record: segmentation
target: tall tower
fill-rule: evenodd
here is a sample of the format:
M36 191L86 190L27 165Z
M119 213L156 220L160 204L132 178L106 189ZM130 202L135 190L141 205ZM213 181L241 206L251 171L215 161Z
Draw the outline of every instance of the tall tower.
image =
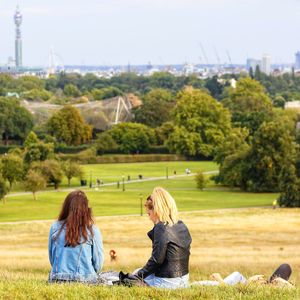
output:
M296 57L295 62L295 69L299 70L300 68L300 51L298 51L295 55L295 59Z
M17 68L22 67L22 42L21 31L22 15L19 7L18 5L14 16L14 20L16 27L16 31L15 50L15 58L16 66Z

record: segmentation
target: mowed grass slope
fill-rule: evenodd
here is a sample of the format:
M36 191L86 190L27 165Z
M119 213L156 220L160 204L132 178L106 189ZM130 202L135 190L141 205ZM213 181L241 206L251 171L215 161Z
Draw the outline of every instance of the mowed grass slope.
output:
M189 167L192 172L200 169L204 171L209 171L216 170L216 165L210 162L173 162L171 163L153 163L106 165L89 165L84 167L93 169L92 173L102 174L103 179L105 174L111 178L112 182L116 182L117 174L131 174L131 180L135 179L140 172L144 178L161 177L165 176L166 166L168 166L169 176L173 173L171 170L175 169L178 177L174 178L125 183L125 192L122 191L123 187L121 182L118 189L116 184L109 186L100 186L99 190L85 188L95 216L123 215L132 214L140 214L141 210L141 198L143 203L155 186L162 186L169 190L176 200L180 211L256 206L269 206L277 196L276 194L262 194L246 193L235 190L226 189L214 185L210 183L205 191L198 190L193 176L184 176L185 168ZM37 196L38 200L34 201L30 193L23 193L16 195L8 195L5 205L0 204L0 221L40 220L53 219L57 217L63 201L69 191L51 191L38 192Z
M180 218L188 225L193 239L191 252L190 269L190 277L191 281L208 279L211 273L220 272L224 277L234 271L239 271L247 277L254 274L264 274L269 277L276 267L283 262L290 263L293 269L291 281L298 285L300 281L300 258L299 254L300 236L300 209L288 209L252 208L236 210L221 210L181 213ZM271 286L241 285L233 287L195 287L188 289L173 291L144 288L104 287L75 284L60 285L58 284L50 285L46 282L50 266L48 261L47 242L51 221L9 224L0 224L0 299L225 299L254 299L258 300L273 299L283 300L300 299L300 289L275 288ZM129 272L145 263L151 252L151 243L145 233L153 226L146 216L116 216L114 217L101 217L96 220L104 238L105 259L104 270L121 270ZM117 262L109 262L109 249L116 249L118 258Z

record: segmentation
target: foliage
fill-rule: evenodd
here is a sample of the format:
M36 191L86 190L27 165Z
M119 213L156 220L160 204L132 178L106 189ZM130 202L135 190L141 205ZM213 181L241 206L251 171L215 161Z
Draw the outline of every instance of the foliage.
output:
M113 126L107 133L110 134L118 146L122 153L144 153L148 151L150 145L155 144L155 135L154 130L142 124L132 123L121 123Z
M79 97L81 94L79 89L73 84L66 84L64 87L64 93L66 96L75 97Z
M175 104L173 100L172 94L168 90L160 89L153 89L146 94L142 99L143 100L143 104L134 110L134 118L136 122L144 124L151 127L158 127L163 123L169 121L171 118L171 111Z
M105 87L107 88L97 89L93 89L91 92L94 99L95 100L101 100L115 97L123 94L123 93L119 88L113 87Z
M53 183L55 189L59 189L58 188L62 180L63 174L63 172L60 164L57 160L49 159L41 162L36 162L32 164L32 169L37 172L39 172L46 178L48 183Z
M24 143L25 149L24 158L24 162L28 164L28 165L33 162L36 161L44 161L44 160L52 158L54 155L54 144L52 143L47 143L40 141L34 132L30 132L26 139Z
M8 189L6 185L5 181L2 177L1 175L0 177L0 200L2 200L3 198L3 202L5 202L4 199L6 195L8 193Z
M69 160L62 163L62 169L64 173L68 180L68 185L70 186L71 179L74 177L82 178L82 177L84 174L83 168L77 163Z
M280 186L281 191L282 191L279 197L279 202L280 206L289 207L300 207L300 180L297 176L296 171L296 169L294 165L287 165L282 168L279 180Z
M37 89L33 89L27 92L24 92L22 95L25 99L33 101L46 101L50 99L52 95L52 93L44 89L41 90Z
M49 120L47 124L48 131L51 135L55 136L58 141L64 142L68 145L79 145L87 142L91 140L92 134L92 127L85 123L79 111L73 106L68 105L63 108L54 114Z
M204 172L198 171L195 176L195 179L197 186L198 189L203 190L206 186L207 181L203 173Z
M112 136L112 135L107 132L104 132L100 134L99 133L96 143L97 154L99 154L101 155L105 153L110 153L117 149L117 144L114 140Z
M156 128L155 127L155 131L157 142L158 145L162 145L166 144L167 141L170 135L170 134L174 132L174 124L171 122L165 122L160 126Z
M219 181L225 184L236 186L240 186L242 189L257 192L270 192L279 191L279 180L282 170L288 166L295 164L296 153L297 149L292 129L284 117L278 118L273 122L263 123L254 135L250 145L242 141L241 148L234 153L227 152L230 154L224 158L224 154L220 159L221 164L220 168ZM227 146L225 145L225 151Z
M32 145L33 144L39 143L40 141L37 136L33 131L31 131L26 138L24 142L24 146L27 147Z
M227 94L228 96L221 102L232 112L232 121L235 126L242 127L247 127L252 135L264 121L270 120L272 113L272 104L271 100L267 94L266 95L265 89L260 83L254 80L249 77L245 77L240 79L237 83L235 88L232 87L228 88Z
M1 167L2 175L3 179L7 180L9 183L11 188L13 183L21 179L23 175L23 161L21 157L12 154L8 154L3 156L1 161L2 161Z
M218 164L222 165L226 157L241 151L245 151L249 146L247 142L248 136L249 136L249 132L246 128L242 128L236 127L237 128L232 128L232 129L222 144L218 145L216 149L216 154L214 159Z
M194 89L186 89L178 94L177 101L177 105L175 109L175 118L174 122L175 126L174 132L170 136L168 142L169 148L177 153L193 156L197 156L201 155L206 157L215 156L215 148L223 142L231 130L230 115L227 109L226 109L206 92Z
M9 138L14 137L12 138L24 139L33 127L33 118L30 112L25 109L26 108L21 107L18 101L10 98L0 97L0 134L3 135L6 145Z
M36 192L46 187L46 180L42 174L33 170L29 170L25 179L24 186L26 188L24 189L33 193L33 199L36 200Z

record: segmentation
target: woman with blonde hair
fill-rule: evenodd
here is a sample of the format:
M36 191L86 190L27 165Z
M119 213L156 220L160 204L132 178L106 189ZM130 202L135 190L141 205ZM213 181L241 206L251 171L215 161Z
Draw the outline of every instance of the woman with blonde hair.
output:
M179 288L188 287L189 277L189 266L190 246L192 240L188 228L182 221L178 220L178 211L175 201L169 193L164 189L160 187L156 187L146 201L145 206L150 219L154 224L154 228L147 234L152 241L152 254L145 266L132 275L142 279L150 286L166 288Z

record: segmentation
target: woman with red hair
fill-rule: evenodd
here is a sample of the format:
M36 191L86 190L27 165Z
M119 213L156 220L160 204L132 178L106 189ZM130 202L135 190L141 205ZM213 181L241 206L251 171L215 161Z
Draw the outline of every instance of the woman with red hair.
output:
M77 190L67 194L57 221L51 227L49 237L49 259L52 267L49 276L49 282L59 282L72 281L96 283L98 277L97 273L102 269L104 259L102 238L99 230L94 224L92 216L92 212L88 205L88 200L84 192Z

